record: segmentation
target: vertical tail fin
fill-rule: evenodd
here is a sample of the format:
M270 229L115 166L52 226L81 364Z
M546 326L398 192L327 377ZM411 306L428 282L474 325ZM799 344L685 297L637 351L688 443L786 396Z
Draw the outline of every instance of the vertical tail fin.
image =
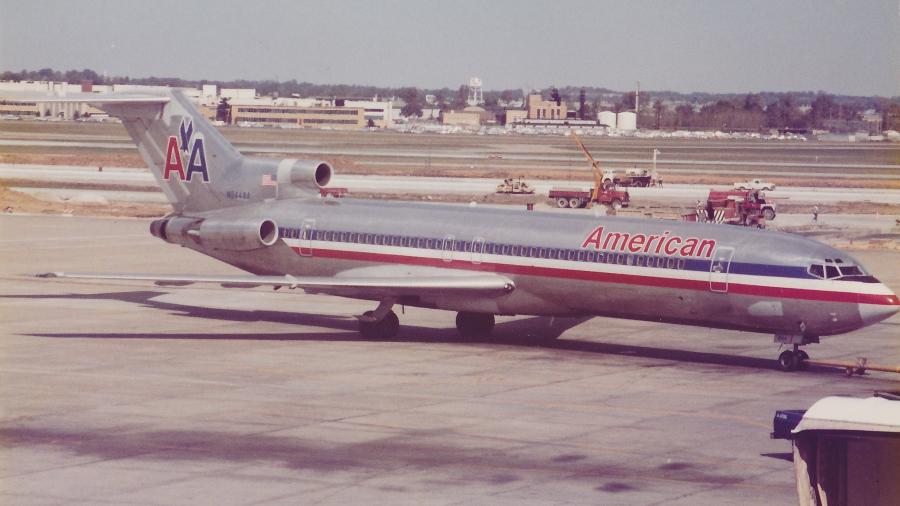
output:
M176 211L201 211L234 205L227 201L223 187L225 181L235 176L231 173L239 171L243 157L179 90L170 90L169 101L154 115L143 114L141 109L122 106L115 112L112 107L105 108L121 118L126 129L136 144L142 156Z
M89 103L120 119L162 189L176 211L202 211L235 205L236 201L227 199L226 186L231 189L245 187L252 178L249 174L241 174L244 158L203 115L181 91L168 89L158 94L76 94L47 99L38 97L38 102L80 102Z

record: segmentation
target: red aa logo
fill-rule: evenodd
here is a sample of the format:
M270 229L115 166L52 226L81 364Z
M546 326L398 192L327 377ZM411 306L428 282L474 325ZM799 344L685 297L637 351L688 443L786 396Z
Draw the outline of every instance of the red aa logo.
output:
M195 174L199 173L204 183L210 181L208 172L203 137L198 135L194 137L192 120L183 118L179 130L179 137L171 136L168 139L163 179L169 181L174 172L176 178L183 181L191 181ZM182 152L188 156L186 167L183 161Z

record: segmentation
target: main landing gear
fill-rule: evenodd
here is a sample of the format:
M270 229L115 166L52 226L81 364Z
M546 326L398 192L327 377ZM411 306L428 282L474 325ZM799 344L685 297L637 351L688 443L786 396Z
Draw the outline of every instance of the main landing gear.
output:
M778 364L780 369L787 372L801 370L805 370L808 365L809 355L804 351L800 349L802 345L820 343L818 336L790 335L775 335L774 342L784 345L792 345L792 349L786 350L781 353L778 358Z
M364 338L371 339L388 339L396 336L399 329L399 318L392 309L394 302L392 299L386 299L381 301L378 307L373 311L367 311L362 315L357 316L358 320L358 328L360 333Z
M399 328L399 318L392 309L394 300L383 300L375 310L366 312L358 317L358 328L361 335L367 339L389 339L397 335ZM495 324L494 314L486 313L458 312L456 319L456 326L460 335L465 338L484 338L490 336Z
M488 337L491 333L495 324L494 314L486 313L458 312L456 319L456 326L461 336L465 338L481 338Z

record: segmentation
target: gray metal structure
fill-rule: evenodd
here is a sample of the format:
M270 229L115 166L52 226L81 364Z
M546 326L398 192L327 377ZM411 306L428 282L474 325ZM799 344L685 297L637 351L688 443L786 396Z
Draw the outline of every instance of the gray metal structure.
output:
M210 256L249 272L247 276L191 276L47 273L42 276L142 280L175 285L208 282L230 287L273 286L375 301L378 307L358 317L364 336L391 337L398 331L399 319L392 309L397 304L456 311L458 330L467 337L489 334L496 315L606 316L776 334L776 341L794 346L779 357L784 370L802 368L807 355L797 347L818 341L819 336L844 333L888 318L900 309L899 298L848 255L819 242L790 234L712 224L379 201L319 198L319 190L331 180L333 168L324 161L243 157L179 91L159 96L109 96L65 97L66 101L85 100L121 119L175 210L151 225L152 235Z

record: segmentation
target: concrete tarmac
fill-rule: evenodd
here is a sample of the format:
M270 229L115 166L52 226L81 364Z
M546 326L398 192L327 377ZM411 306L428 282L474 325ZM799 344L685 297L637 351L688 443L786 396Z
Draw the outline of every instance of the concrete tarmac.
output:
M775 409L806 408L825 395L869 396L873 390L899 388L898 378L885 372L847 379L840 371L819 367L800 373L777 372L772 336L601 318L583 321L523 317L501 318L491 341L468 342L456 337L452 313L406 308L398 338L371 342L358 337L354 315L372 307L370 303L282 290L239 290L214 287L159 287L142 283L34 279L33 273L53 270L76 271L215 274L237 272L228 266L149 236L146 220L0 215L0 504L674 504L791 504L797 502L789 442L768 438ZM814 359L844 360L866 355L872 363L900 364L899 316L885 322L808 348ZM853 253L896 291L900 291L899 254L866 251Z

